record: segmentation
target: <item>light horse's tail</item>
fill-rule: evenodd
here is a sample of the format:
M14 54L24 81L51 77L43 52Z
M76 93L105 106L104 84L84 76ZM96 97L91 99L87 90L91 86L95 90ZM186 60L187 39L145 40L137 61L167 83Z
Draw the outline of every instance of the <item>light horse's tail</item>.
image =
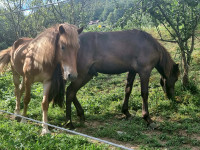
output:
M65 82L63 78L63 73L61 68L61 64L57 64L56 68L55 69L53 74L52 79L51 85L48 97L48 101L51 102L53 99L53 105L59 105L57 106L62 107L64 103L65 86Z
M11 57L11 53L10 55L12 48L11 46L10 48L8 48L4 50L0 51L0 71L1 73L6 66L7 66L10 61Z

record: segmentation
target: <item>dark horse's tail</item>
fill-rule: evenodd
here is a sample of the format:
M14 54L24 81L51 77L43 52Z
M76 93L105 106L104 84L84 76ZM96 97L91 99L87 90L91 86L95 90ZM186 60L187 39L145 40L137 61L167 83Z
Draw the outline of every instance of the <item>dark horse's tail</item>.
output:
M52 79L51 85L48 97L48 101L51 102L53 99L53 105L59 105L57 106L62 107L64 103L65 86L65 80L64 82L61 66L61 64L57 64L56 68L55 69L53 74Z
M12 47L9 48L4 50L3 49L0 53L0 71L1 73L6 66L7 66L10 61L11 56L10 52L11 54Z

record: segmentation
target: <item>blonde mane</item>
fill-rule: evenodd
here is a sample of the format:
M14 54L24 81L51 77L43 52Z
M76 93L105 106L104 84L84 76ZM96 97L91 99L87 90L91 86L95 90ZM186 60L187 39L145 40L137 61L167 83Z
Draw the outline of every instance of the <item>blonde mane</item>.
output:
M65 42L67 45L67 46L75 48L79 48L79 42L78 38L77 27L76 26L65 23L63 24L58 24L52 27L47 29L43 32L41 33L34 39L30 42L27 48L27 57L33 57L34 65L34 67L40 69L40 70L43 69L43 64L54 64L54 60L55 62L57 58L55 57L59 55L59 46L58 44L60 36L59 31L59 26L62 25L65 30L65 35L64 35L66 39Z

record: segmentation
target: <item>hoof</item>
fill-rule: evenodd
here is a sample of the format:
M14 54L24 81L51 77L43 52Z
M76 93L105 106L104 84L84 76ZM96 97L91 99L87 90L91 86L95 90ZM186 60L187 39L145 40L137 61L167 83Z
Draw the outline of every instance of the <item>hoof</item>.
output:
M14 114L14 119L18 122L19 122L23 119L21 117L17 116L16 115L20 115L20 111L19 110L15 110L14 113L16 114L15 116Z
M48 130L50 129L43 128L41 134L42 136L48 134L52 133Z
M134 116L130 114L130 115L125 117L126 120L133 120L134 118Z
M64 127L71 130L74 130L75 128L71 122L66 122L68 123L65 123Z
M133 114L128 111L121 111L124 113L126 121L127 120L132 120L134 116Z
M80 116L80 123L83 124L84 124L85 120L85 117L84 116Z
M147 126L151 129L153 129L153 130L158 128L158 125L155 123L153 122L151 123Z
M16 116L15 119L18 123L19 122L22 120L21 117Z
M23 118L21 119L21 123L27 123L27 120Z

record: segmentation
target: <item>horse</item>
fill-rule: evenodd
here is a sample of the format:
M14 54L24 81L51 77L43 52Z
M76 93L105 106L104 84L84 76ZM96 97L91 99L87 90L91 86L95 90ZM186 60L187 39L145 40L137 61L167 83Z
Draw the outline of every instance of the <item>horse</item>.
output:
M178 79L179 73L179 69L178 65L172 59L168 51L154 38L148 33L140 30L133 29L133 30L124 31L108 32L93 32L83 33L79 36L80 40L80 48L78 52L77 61L77 67L78 75L77 79L72 82L67 88L66 95L66 126L72 129L74 128L71 118L71 103L73 102L75 106L77 111L77 115L80 117L80 121L85 121L84 112L76 96L77 91L93 78L93 76L97 76L98 73L109 74L118 74L128 72L127 83L125 89L125 95L124 102L122 108L122 112L125 114L126 118L132 117L128 110L128 103L132 88L133 84L136 74L139 74L141 86L141 94L143 102L142 109L142 115L148 126L152 127L157 126L150 117L148 109L148 87L150 75L153 68L156 68L161 75L160 83L163 88L165 93L169 99L174 98L174 89L175 83Z
M72 80L76 79L77 75L76 60L79 47L80 47L78 34L82 33L82 28L78 29L76 26L66 23L62 24L58 24L47 29L41 33L34 39L30 38L21 38L14 42L13 46L7 49L0 52L0 73L10 62L11 66L11 71L12 71L15 88L16 103L15 112L18 115L20 115L20 100L23 93L25 92L24 101L23 116L27 116L28 105L30 101L31 85L36 82L42 82L43 84L42 117L44 123L48 123L48 116L47 116L49 104L52 99L54 103L62 107L64 99L65 89L65 85L64 80ZM50 133L47 125L42 124L42 134ZM24 122L26 121L23 117L20 122ZM22 82L20 85L20 77L22 77ZM19 121L21 120L17 117L14 118Z

